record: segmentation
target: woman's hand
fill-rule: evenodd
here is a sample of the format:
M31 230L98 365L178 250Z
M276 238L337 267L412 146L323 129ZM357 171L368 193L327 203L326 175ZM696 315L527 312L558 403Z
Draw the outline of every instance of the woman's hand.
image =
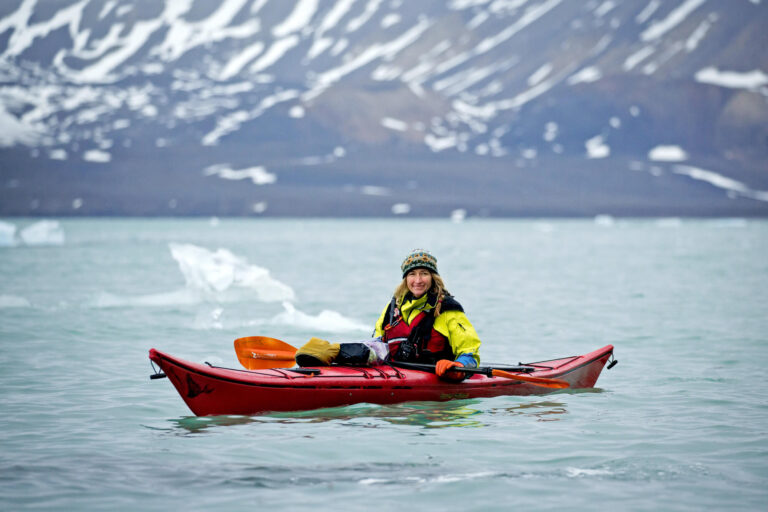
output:
M461 380L464 376L463 372L459 372L451 369L457 367L461 367L465 366L462 363L445 359L437 361L435 368L435 372L438 377L446 378L452 380Z

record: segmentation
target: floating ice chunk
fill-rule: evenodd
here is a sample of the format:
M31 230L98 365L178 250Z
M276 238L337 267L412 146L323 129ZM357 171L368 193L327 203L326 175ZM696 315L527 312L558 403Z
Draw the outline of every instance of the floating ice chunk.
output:
M63 245L65 238L64 232L57 221L43 220L35 223L21 230L20 235L25 244L30 245Z
M232 288L241 288L254 290L259 300L267 302L274 301L293 300L294 292L290 287L271 277L267 269L249 264L226 249L219 249L214 252L194 245L171 243L169 246L172 256L176 260L189 288L206 292L222 292Z
M551 233L555 231L555 227L553 224L546 222L538 222L534 225L534 229L539 232L544 233Z
M661 218L656 220L656 226L663 228L678 228L682 226L682 220L677 217L672 217L670 218Z
M611 215L603 214L599 214L594 217L594 223L599 226L606 227L612 227L615 223L615 219Z
M26 298L12 295L0 295L0 309L13 308L20 308L31 307L30 302Z
M0 221L0 247L13 247L17 245L16 234L17 229L15 225L11 223Z
M256 185L263 185L275 183L277 179L276 175L267 171L265 167L261 166L257 166L241 169L233 169L227 164L217 164L206 168L203 173L207 176L216 175L223 179L234 180L250 179Z
M305 117L305 109L303 106L299 105L294 105L289 111L289 116L293 118L297 119Z
M260 214L265 213L268 207L268 203L265 201L259 201L261 202L257 202L252 205L252 211L255 213Z
M725 218L716 220L713 223L714 226L720 228L746 228L749 224L747 220L743 218Z
M282 303L284 310L268 322L274 325L285 325L307 329L312 331L341 332L362 331L366 332L370 330L370 325L363 324L348 318L335 311L329 310L324 310L315 316L304 313L296 309L290 302L285 301ZM257 321L254 324L262 323Z
M721 71L713 67L707 67L696 73L695 77L696 81L728 88L746 89L752 90L768 84L768 76L762 70L754 70L750 72L742 73L730 71Z
M585 145L587 150L587 154L588 158L593 159L607 158L610 154L610 147L606 145L602 136L596 136L586 141Z
M410 204L404 203L397 203L392 206L391 210L393 214L398 215L404 215L410 213L411 209Z
M452 222L456 223L460 223L464 221L465 220L467 215L467 211L464 209L456 209L451 212L451 216L450 217Z

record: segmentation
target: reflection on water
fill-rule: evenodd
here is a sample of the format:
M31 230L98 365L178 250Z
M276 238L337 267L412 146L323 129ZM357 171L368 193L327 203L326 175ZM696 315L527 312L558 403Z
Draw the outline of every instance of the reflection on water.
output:
M568 412L565 402L547 401L540 401L517 403L508 407L482 407L488 403L481 399L444 402L411 402L384 406L373 404L357 404L352 406L293 412L281 412L258 416L234 416L184 417L171 420L173 433L185 435L205 433L209 429L260 423L297 424L337 422L341 425L362 428L379 428L383 424L414 426L424 428L477 427L488 426L492 416L504 415L529 417L541 421L558 421Z
M204 433L209 429L216 427L226 427L249 424L254 422L254 418L246 416L217 416L199 417L193 416L177 418L169 421L175 426L172 430L176 433L187 434L197 434Z
M538 421L556 421L560 420L559 415L567 414L565 403L545 401L521 404L512 407L500 408L496 408L489 411L490 414L498 414L521 415L536 417Z

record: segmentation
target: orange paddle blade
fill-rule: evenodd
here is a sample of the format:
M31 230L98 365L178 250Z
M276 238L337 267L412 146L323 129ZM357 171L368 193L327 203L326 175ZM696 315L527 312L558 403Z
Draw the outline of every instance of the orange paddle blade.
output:
M570 387L569 383L560 379L554 379L539 377L534 377L526 375L520 375L496 369L492 369L492 375L494 376L507 378L522 381L529 382L533 384L545 387L557 389L564 389Z
M280 340L268 337L258 336L237 338L234 342L235 351L239 361L246 368L250 370L258 369L279 368L288 368L294 366L295 358L296 348Z

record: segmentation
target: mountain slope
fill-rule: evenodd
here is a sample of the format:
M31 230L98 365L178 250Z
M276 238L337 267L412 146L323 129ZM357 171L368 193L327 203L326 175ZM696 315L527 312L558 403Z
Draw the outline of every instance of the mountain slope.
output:
M300 0L293 2L228 0L218 3L188 0L159 3L82 0L49 2L26 0L0 9L0 215L128 214L283 215L447 215L460 208L472 215L765 215L768 211L768 64L767 7L758 0L597 1L523 0L384 1L380 0Z

